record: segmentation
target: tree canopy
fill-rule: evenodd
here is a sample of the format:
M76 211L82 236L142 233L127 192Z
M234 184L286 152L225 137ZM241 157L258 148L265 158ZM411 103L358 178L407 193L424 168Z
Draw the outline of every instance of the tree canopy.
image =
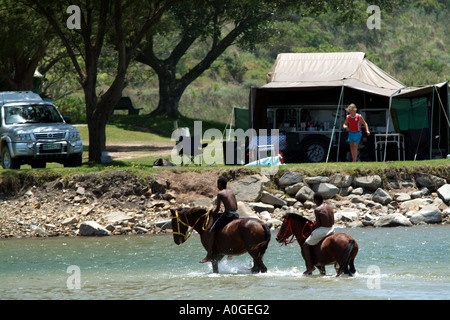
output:
M0 64L0 90L30 90L33 86L33 76L39 64L45 55L46 50L54 35L47 21L41 16L28 7L25 7L12 0L3 0L0 4Z
M70 16L67 12L68 2L44 0L4 0L0 5L0 38L3 44L0 48L0 88L12 90L29 89L36 66L47 73L48 85L48 93L58 96L81 88L90 135L90 160L98 161L106 143L104 128L123 90L127 85L138 92L141 103L148 104L155 114L178 116L182 107L184 113L194 116L201 114L203 110L224 109L227 114L233 105L245 106L249 86L264 84L265 75L279 52L295 52L364 51L372 61L406 84L411 85L442 81L449 77L449 55L446 45L448 30L449 1L443 0L397 1L333 0L329 1L307 0L303 1L291 0L264 1L256 0L194 0L190 1L168 0L137 1L133 0L76 0L69 3L80 8L80 29L68 29L66 23ZM366 10L372 3L381 7L381 30L368 30L366 23L369 15ZM211 113L208 117L218 118L217 114Z

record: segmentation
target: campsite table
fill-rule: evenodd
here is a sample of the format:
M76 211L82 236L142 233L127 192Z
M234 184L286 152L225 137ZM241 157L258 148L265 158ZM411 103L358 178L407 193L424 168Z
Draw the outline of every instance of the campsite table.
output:
M403 153L403 160L405 160L404 135L399 133L390 133L386 134L375 134L375 146L376 150L375 151L376 161L378 161L378 151L380 147L384 144L386 149L388 143L393 143L397 144L398 154L398 158L399 162L401 160L400 155L400 149L402 149Z

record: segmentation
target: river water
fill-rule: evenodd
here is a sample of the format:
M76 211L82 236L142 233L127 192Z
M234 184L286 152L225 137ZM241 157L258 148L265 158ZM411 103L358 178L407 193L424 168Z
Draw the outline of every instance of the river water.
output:
M336 279L334 268L328 265L326 276L320 276L316 270L314 276L303 276L304 266L297 242L283 247L275 241L274 232L264 259L269 273L253 275L249 272L253 262L248 254L221 262L219 274L213 274L210 264L198 264L206 253L200 244L199 235L193 235L186 243L179 246L175 245L171 235L91 238L79 237L75 238L19 239L0 241L0 299L179 299L226 300L346 299L450 299L450 224L404 228L384 228L338 229L353 236L358 242L360 249L355 261L357 273L353 278L345 276Z

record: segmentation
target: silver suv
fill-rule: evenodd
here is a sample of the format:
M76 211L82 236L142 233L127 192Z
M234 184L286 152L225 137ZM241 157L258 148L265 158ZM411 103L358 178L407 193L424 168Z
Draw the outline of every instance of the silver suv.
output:
M0 146L1 166L6 169L20 169L21 164L29 164L34 168L45 168L47 162L56 162L61 163L65 166L80 166L82 162L83 145L78 130L66 122L57 109L51 102L44 101L40 96L32 92L0 92Z

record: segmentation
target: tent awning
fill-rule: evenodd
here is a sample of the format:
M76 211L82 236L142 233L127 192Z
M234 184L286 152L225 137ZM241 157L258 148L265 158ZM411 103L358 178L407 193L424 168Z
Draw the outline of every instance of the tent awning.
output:
M403 89L397 94L396 93L395 97L402 98L408 98L420 96L431 93L434 87L442 88L444 86L448 84L448 82L444 82L432 85L417 86L411 87L407 87Z
M361 90L385 96L390 96L400 89L406 86L395 79L365 58L364 52L345 52L343 53L289 53L279 54L275 63L267 77L268 83L261 88L266 89L297 88L337 87L344 86Z
M263 89L292 89L294 88L300 90L305 89L317 89L331 87L341 87L343 86L367 92L384 96L389 97L397 91L398 89L395 90L375 87L354 79L346 79L338 81L314 82L309 81L299 82L272 82L265 85L260 88Z

